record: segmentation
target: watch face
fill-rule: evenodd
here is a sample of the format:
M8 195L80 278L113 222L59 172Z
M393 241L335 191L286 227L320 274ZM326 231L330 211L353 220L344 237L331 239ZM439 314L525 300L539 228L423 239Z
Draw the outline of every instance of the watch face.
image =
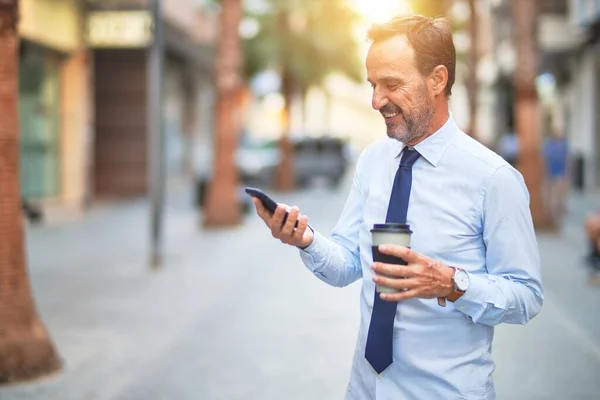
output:
M463 292L467 290L470 281L467 272L463 270L457 270L457 271L454 278L457 289Z

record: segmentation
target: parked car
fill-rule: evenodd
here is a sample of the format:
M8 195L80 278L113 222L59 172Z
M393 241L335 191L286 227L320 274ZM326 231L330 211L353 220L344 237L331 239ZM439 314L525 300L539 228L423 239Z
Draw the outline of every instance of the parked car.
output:
M244 141L238 150L236 159L241 183L247 186L271 186L277 166L280 161L280 153L277 141Z
M236 156L236 161L240 182L239 195L242 206L245 213L249 211L252 206L251 198L243 191L245 186L268 187L272 185L276 168L280 160L280 154L277 141L253 140L241 140ZM205 158L202 161L203 169L199 171L196 189L196 204L203 207L206 197L207 186L212 178L212 163L211 154L205 154Z
M349 150L345 140L332 137L319 137L317 138L303 138L294 140L294 169L296 176L296 181L299 188L306 188L316 179L326 179L332 187L337 187L345 175L349 162ZM251 186L265 188L273 187L276 169L281 159L281 155L277 141L243 140L236 154L236 159L240 181L239 197L246 213L252 206L251 200L243 190L245 186ZM210 168L212 161L208 155L204 161L205 166L204 172L199 174L196 192L196 203L202 207L205 200L207 186L211 178Z
M297 139L294 144L295 154L295 164L296 180L299 187L305 187L311 184L314 179L326 179L333 188L339 185L345 174L349 163L348 148L346 141L340 138L327 137Z

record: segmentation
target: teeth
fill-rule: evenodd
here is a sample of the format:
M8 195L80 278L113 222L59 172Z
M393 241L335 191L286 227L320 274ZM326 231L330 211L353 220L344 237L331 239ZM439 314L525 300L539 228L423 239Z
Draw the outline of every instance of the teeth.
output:
M382 115L386 118L391 118L397 115L397 113L388 114L386 113L382 113Z

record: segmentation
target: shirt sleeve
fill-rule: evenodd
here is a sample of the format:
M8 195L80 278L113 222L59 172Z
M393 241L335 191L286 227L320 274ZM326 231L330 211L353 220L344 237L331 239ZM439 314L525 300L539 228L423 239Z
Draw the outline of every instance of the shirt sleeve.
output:
M470 283L466 293L455 302L455 308L469 316L474 322L492 326L502 323L525 324L538 314L542 306L543 300L539 253L529 206L529 195L521 174L513 168L507 165L497 169L489 180L484 196L483 205L483 237L486 248L486 267L488 274L477 274L469 273Z
M362 222L362 209L364 202L364 192L361 181L362 166L365 152L363 151L358 161L350 192L338 222L328 238L314 230L314 238L312 243L304 249L300 249L300 255L304 264L316 277L330 285L338 287L344 287L354 282L362 277L362 270L360 261L359 238L359 233Z

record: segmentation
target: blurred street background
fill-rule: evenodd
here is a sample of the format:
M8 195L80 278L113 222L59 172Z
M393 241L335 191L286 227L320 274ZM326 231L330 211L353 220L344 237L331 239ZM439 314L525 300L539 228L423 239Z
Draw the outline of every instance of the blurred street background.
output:
M20 0L18 94L20 137L20 191L23 204L27 267L37 310L62 361L62 368L48 376L0 386L0 400L83 400L342 399L345 392L358 328L360 282L339 290L316 280L302 264L297 251L274 240L242 190L246 185L262 188L280 202L298 206L317 230L327 234L336 223L348 193L356 158L363 148L386 134L381 114L371 109L371 89L365 77L366 31L373 22L385 22L397 14L414 12L451 18L458 55L457 78L451 99L451 112L460 127L522 170L532 196L532 211L536 223L546 297L542 311L528 326L498 326L493 349L498 400L599 399L600 391L600 286L590 281L585 220L600 208L600 0ZM565 179L557 186L547 165L556 154L556 143L564 143Z

